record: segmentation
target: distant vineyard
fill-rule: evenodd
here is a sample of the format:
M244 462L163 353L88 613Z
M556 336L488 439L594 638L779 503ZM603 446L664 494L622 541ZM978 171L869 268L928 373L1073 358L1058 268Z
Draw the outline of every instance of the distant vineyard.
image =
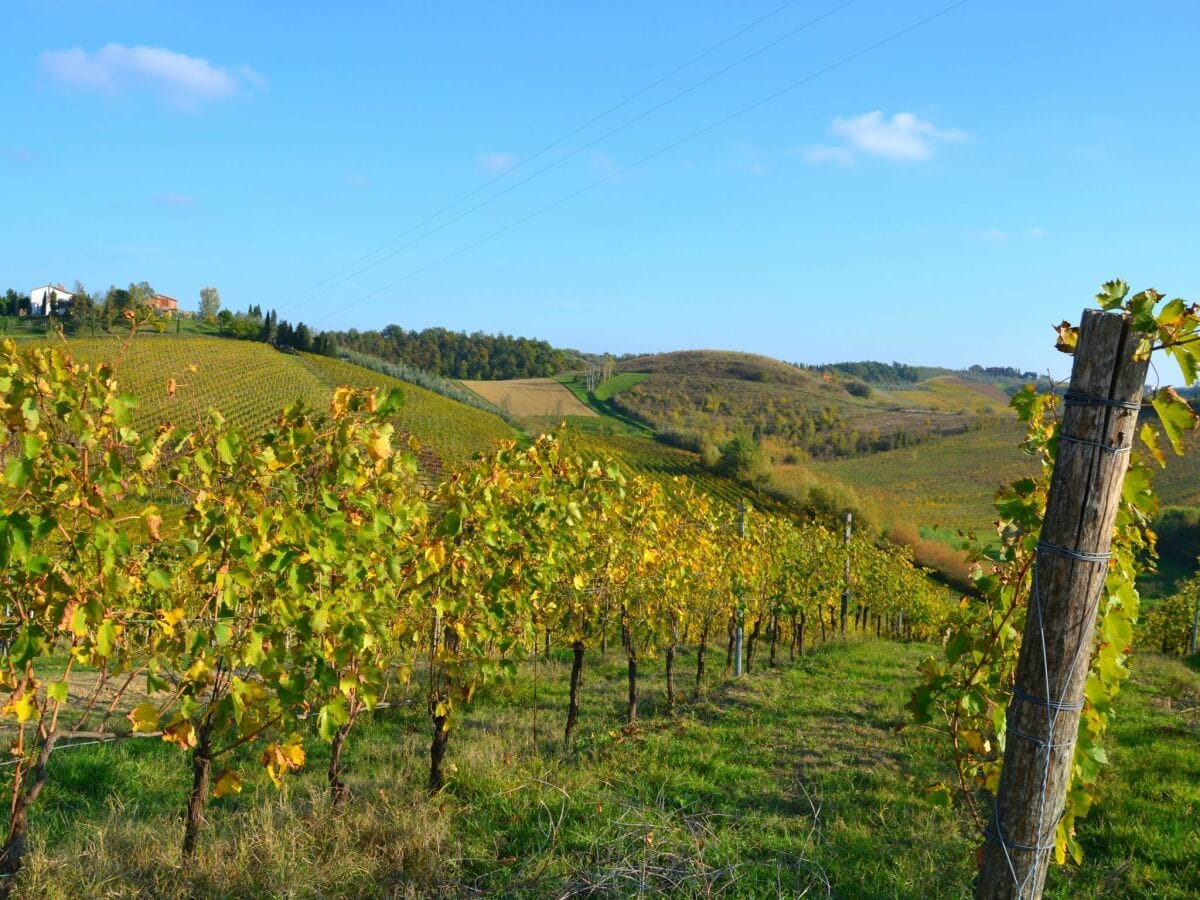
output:
M301 400L321 409L328 403L329 391L314 375L295 365L285 355L264 344L205 337L184 337L141 333L130 344L117 366L117 377L121 390L139 397L133 423L140 428L163 421L181 424L196 420L209 406L218 409L232 425L257 429L277 416L282 406ZM69 339L70 350L80 362L94 363L116 359L123 341L118 336ZM173 394L168 388L173 381Z
M387 390L398 387L404 392L405 402L393 418L401 428L414 435L435 452L445 465L453 469L459 468L477 454L488 450L498 442L513 437L512 429L497 416L448 399L428 390L336 359L304 353L298 360L328 388L343 384L358 388L376 388Z
M445 467L456 468L513 433L502 420L481 410L470 408L416 386L325 356L284 354L264 344L209 337L187 337L138 333L118 365L117 376L121 389L140 398L133 420L139 429L162 422L183 424L197 420L208 408L217 408L232 425L254 430L276 419L284 406L299 400L322 412L328 408L335 386L401 388L406 401L395 416L396 425L414 435ZM70 339L69 344L77 360L93 363L114 358L120 351L121 339L114 337Z
M703 468L694 454L639 437L573 431L570 436L574 446L583 451L612 457L635 473L663 483L670 490L674 479L683 476L709 496L735 507L740 500L747 500L758 508L785 515L795 510L792 505L754 488L714 474Z

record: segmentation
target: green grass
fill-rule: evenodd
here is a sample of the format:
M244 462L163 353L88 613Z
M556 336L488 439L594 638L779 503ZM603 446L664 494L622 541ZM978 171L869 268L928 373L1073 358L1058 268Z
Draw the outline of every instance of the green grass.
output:
M1100 896L1154 898L1200 896L1200 675L1179 661L1143 653L1133 658L1133 676L1118 699L1118 715L1110 758L1112 763L1099 789L1099 804L1080 827L1080 841L1086 855L1084 866L1051 872L1048 895L1058 897Z
M617 433L647 437L654 435L654 429L642 421L623 412L611 401L613 396L645 380L649 375L642 373L620 373L607 381L594 393L589 393L581 376L575 375L566 375L556 376L556 380L568 388L574 396L608 422L603 433ZM604 386L619 381L623 386L618 390L603 391ZM620 430L614 430L613 424L620 424Z
M596 399L602 402L609 400L613 396L631 388L649 377L648 373L625 372L617 374L598 385L594 392Z
M353 804L338 814L324 800L324 747L314 743L306 769L277 794L259 774L249 778L246 793L214 802L199 858L187 877L178 870L179 815L187 785L187 759L171 747L153 742L66 751L52 757L53 780L35 817L33 856L22 883L23 896L496 896L631 895L720 896L959 897L969 894L977 840L962 809L930 806L921 798L924 784L949 776L948 747L937 733L902 725L917 661L931 648L867 640L816 648L796 663L732 682L720 680L723 653L711 654L706 699L665 715L660 660L643 663L641 724L633 730L620 727L625 672L618 648L588 654L578 746L567 752L561 745L568 667L565 653L537 666L536 740L533 667L526 661L516 682L493 688L475 702L452 734L448 761L456 768L446 791L433 799L424 793L428 731L421 703L380 712L362 725L347 751ZM1132 682L1119 701L1112 765L1100 785L1103 803L1079 828L1086 863L1050 873L1049 896L1193 897L1199 889L1200 734L1196 711L1200 677L1176 661L1147 656L1136 660ZM683 653L678 683L690 690L694 655Z

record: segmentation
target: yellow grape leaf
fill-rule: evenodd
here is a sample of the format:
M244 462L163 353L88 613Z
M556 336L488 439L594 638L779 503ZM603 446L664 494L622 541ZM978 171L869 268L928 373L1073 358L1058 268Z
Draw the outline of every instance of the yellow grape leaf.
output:
M390 423L374 427L367 445L368 452L375 461L388 459L393 455L392 436L394 429Z
M1070 354L1074 353L1078 340L1079 333L1078 328L1070 325L1070 323L1064 320L1060 325L1053 327L1058 336L1056 344L1056 349L1064 353Z
M974 753L984 754L990 751L990 742L982 737L978 731L968 731L962 733L960 737Z
M298 768L304 765L305 761L305 752L303 746L303 739L301 735L297 733L292 733L287 740L281 747L285 757L292 768Z
M243 787L239 777L232 769L225 769L216 777L213 793L214 798L219 798L228 794L236 794L241 792Z
M1165 467L1166 463L1165 455L1159 445L1160 432L1150 422L1146 422L1142 426L1139 433L1140 440L1160 467Z
M36 705L34 701L35 695L31 693L27 693L17 697L12 698L9 702L0 712L15 715L19 723L24 723L31 717L36 709Z
M1180 456L1184 455L1183 432L1196 428L1198 417L1186 400L1171 387L1167 387L1155 392L1151 401L1167 439L1175 453Z
M149 732L155 729L159 720L159 714L155 705L150 702L144 702L134 707L127 715L134 732Z
M186 720L179 720L164 728L163 740L177 745L182 749L190 749L195 747L197 743L196 735L192 724Z
M353 391L349 386L342 385L335 388L331 401L331 411L335 417L339 417L346 412Z
M169 610L161 611L162 618L167 625L173 627L179 623L184 618L184 611L181 607Z
M424 553L426 561L432 566L439 568L445 563L446 552L445 545L439 541L426 547Z
M284 744L272 743L263 751L260 760L274 784L278 787L282 785L282 776L287 772L298 768L305 763L305 755L300 734L293 733Z

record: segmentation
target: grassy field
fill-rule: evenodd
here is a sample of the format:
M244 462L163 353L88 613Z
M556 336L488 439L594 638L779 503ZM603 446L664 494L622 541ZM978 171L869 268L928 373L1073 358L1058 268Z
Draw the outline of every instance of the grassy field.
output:
M564 655L522 669L518 679L477 699L451 737L450 758L456 771L443 794L426 795L427 729L422 703L378 712L348 745L352 805L336 813L325 798L323 749L315 747L304 770L278 794L257 774L242 794L215 801L198 861L186 876L178 868L179 814L190 775L185 757L169 746L150 741L66 751L53 756L54 777L34 820L34 848L18 892L26 897L652 896L960 897L969 893L978 841L962 809L926 805L923 785L949 775L948 748L939 734L902 724L916 663L931 647L867 641L820 646L793 665L724 682L714 653L705 699L668 716L662 709L661 667L652 661L643 666L643 720L635 730L620 727L625 672L617 650L588 655L578 745L568 750L561 746L568 666ZM1048 896L1187 897L1200 891L1200 718L1200 675L1176 661L1146 655L1136 660L1131 684L1119 699L1112 765L1101 784L1102 803L1080 827L1085 863L1051 872ZM692 654L684 654L680 669L690 674Z
M580 401L555 378L535 378L498 381L464 381L460 383L487 401L517 417L544 417L595 416L596 412Z
M613 396L629 389L642 382L649 376L645 373L626 372L617 374L598 385L594 393L597 400L604 401L610 400Z

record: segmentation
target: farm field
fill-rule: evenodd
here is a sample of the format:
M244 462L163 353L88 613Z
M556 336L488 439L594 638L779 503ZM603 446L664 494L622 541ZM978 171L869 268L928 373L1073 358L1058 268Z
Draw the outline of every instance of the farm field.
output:
M462 381L463 385L494 405L517 417L542 417L595 416L596 412L582 402L555 378L537 378L499 381Z
M26 897L198 896L571 896L575 895L796 896L950 898L969 893L977 839L962 809L938 807L923 800L923 785L949 772L947 744L927 729L900 726L916 662L932 648L858 639L816 647L795 663L732 681L711 670L706 698L668 716L661 711L661 660L646 661L643 719L635 729L622 729L623 657L589 653L578 745L570 752L561 746L569 658L561 653L538 665L536 691L529 662L514 682L483 695L455 732L450 758L457 769L444 792L431 798L424 789L427 743L422 703L377 712L351 747L348 763L352 803L340 813L328 805L323 744L315 747L305 767L278 793L263 774L237 795L214 800L210 833L187 877L178 869L179 803L188 786L188 767L179 751L156 741L63 751L51 757L56 777L34 822L34 847L19 890ZM1102 805L1080 825L1085 862L1052 871L1047 896L1187 897L1200 892L1200 836L1193 813L1200 805L1200 675L1176 661L1145 654L1135 659L1133 679L1119 699L1113 762L1101 785Z

